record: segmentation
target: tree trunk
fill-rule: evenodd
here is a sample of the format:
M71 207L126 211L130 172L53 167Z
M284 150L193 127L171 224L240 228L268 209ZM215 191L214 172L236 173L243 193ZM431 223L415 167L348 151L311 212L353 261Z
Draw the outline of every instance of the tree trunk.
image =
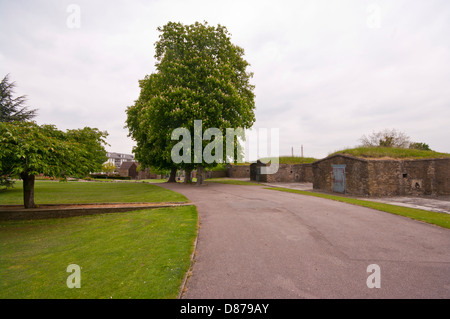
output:
M176 168L172 168L170 174L168 181L168 183L176 183L176 176L177 170Z
M185 169L185 175L184 182L185 184L190 183L192 183L191 176L191 172L193 171L189 169Z
M21 173L21 175L23 182L23 191L24 207L27 208L35 208L36 206L34 200L34 193L35 175L26 173L26 172Z
M197 180L196 184L197 186L202 185L203 185L204 177L204 170L202 166L198 166L197 169Z

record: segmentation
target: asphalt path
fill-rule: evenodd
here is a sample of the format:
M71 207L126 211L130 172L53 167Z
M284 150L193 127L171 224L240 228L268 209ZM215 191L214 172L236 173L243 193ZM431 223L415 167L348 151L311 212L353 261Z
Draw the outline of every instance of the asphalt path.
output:
M199 234L192 274L188 280L183 298L215 299L262 298L274 299L283 298L433 298L450 298L450 230L384 212L325 199L265 189L261 186L233 185L210 183L204 186L176 184L162 184L162 186L183 194L195 204L198 210L200 222Z

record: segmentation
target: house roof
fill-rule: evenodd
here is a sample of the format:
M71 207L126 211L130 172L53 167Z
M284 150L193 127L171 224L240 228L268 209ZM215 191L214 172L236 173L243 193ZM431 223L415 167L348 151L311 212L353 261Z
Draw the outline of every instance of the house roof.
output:
M107 157L111 159L134 159L134 156L130 154L126 154L113 152L107 152Z
M132 165L135 165L136 167L136 163L134 162L128 161L130 162L123 162L121 166L120 165L120 169L127 169L131 168Z

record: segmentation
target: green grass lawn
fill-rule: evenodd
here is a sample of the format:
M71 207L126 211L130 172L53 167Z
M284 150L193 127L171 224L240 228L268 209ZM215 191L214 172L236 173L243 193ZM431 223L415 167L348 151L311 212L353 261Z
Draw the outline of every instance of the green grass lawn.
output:
M299 194L324 198L361 206L370 208L402 216L440 226L446 228L450 228L450 215L443 213L433 212L417 209L381 203L333 195L290 189L278 187L268 187L267 189Z
M167 179L145 179L143 180L139 180L138 182L156 183L166 183L167 181Z
M182 195L155 185L147 183L135 183L121 182L113 183L91 182L69 182L47 181L35 181L35 200L36 204L60 204L83 203L104 203L135 202L188 202L187 198ZM0 191L0 204L23 204L23 195L22 182L18 181L14 184L14 188L4 191Z
M0 298L54 299L61 298L107 299L112 298L128 299L126 298L176 298L184 277L190 266L190 260L197 231L197 212L194 206L165 208L128 212L43 220L11 221L0 221ZM69 274L66 267L71 264L78 264L81 268L81 288L68 288L66 282ZM82 186L78 186L74 188L79 193ZM153 188L147 188L139 185L148 191L153 191ZM93 187L90 182L85 191ZM72 185L65 183L65 186L71 189ZM141 194L140 201L147 198ZM54 186L40 185L45 188ZM103 197L109 201L110 197Z

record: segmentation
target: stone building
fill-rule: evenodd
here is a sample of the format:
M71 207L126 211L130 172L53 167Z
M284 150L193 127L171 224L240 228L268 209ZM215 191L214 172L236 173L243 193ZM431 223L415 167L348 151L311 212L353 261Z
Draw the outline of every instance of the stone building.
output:
M313 188L326 191L366 196L393 196L416 195L450 195L450 158L416 159L401 160L397 159L365 159L342 154L337 154L312 163L313 175Z
M137 163L135 162L123 162L120 167L118 171L119 175L125 177L130 177L133 179L135 179L136 178L138 174L137 169Z
M134 156L130 154L126 154L113 152L107 152L107 154L108 161L106 162L110 162L114 164L116 168L116 170L118 170L124 162L133 162L134 160Z
M273 174L261 174L261 167L265 166L267 165L259 161L256 163L251 164L250 175L250 179L253 181L269 183L282 182L282 183L305 182L313 182L313 175L312 164L280 164L277 172Z

